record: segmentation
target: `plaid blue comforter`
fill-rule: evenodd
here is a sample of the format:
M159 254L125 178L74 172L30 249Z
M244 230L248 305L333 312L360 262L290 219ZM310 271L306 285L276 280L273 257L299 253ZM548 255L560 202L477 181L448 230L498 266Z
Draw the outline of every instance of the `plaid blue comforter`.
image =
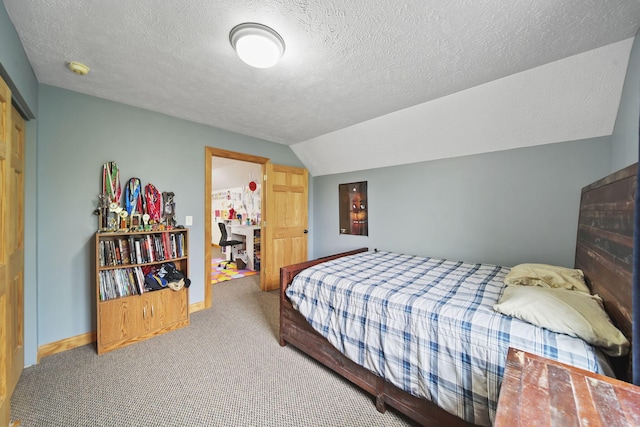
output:
M514 347L595 372L600 370L594 349L580 339L552 332L496 312L491 308L501 296L504 278L510 268L492 265L465 263L384 252L366 252L326 262L307 269L299 274L286 292L294 307L308 320L311 325L348 358L415 396L425 397L449 412L467 421L481 425L491 425L494 419L508 348Z

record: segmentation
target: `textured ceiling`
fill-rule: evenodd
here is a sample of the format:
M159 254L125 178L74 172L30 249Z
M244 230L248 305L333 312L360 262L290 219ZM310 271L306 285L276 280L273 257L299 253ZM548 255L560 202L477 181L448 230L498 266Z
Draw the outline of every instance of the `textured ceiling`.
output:
M283 144L297 144L384 115L448 95L586 51L635 36L640 23L640 2L636 0L451 0L416 0L410 1L354 0L346 1L314 0L179 0L171 1L143 0L3 0L39 82L143 108ZM229 31L241 22L260 22L277 30L286 41L286 51L280 62L272 69L253 69L240 61L229 44ZM65 61L80 61L92 68L88 76L78 76L65 69Z

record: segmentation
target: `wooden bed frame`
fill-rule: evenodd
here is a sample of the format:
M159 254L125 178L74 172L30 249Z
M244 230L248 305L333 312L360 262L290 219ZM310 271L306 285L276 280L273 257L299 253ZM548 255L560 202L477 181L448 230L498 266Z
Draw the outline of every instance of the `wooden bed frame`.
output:
M347 358L341 353L321 335L313 329L302 315L294 309L285 294L285 290L299 272L311 266L333 259L366 251L367 247L281 268L280 273L280 346L291 344L360 387L367 392L375 396L375 404L378 411L385 413L387 404L416 421L422 425L459 427L472 425L438 407L428 400L416 397L404 391Z
M575 260L575 267L583 270L592 293L600 295L604 299L605 308L614 323L629 340L632 336L632 291L634 211L638 164L636 163L582 188ZM628 382L632 379L632 366L630 356L610 359L617 377Z
M580 209L575 266L583 270L593 292L598 294L604 299L606 308L612 319L627 337L631 338L631 270L633 223L637 164L633 165L583 188ZM467 422L445 411L426 399L416 397L402 390L348 359L312 328L303 316L293 308L285 293L286 289L299 272L311 266L333 259L366 251L367 247L280 268L280 345L291 344L352 382L374 396L376 408L383 413L389 405L422 425L435 426L471 426ZM629 380L630 368L629 357L614 361L614 368L621 379Z

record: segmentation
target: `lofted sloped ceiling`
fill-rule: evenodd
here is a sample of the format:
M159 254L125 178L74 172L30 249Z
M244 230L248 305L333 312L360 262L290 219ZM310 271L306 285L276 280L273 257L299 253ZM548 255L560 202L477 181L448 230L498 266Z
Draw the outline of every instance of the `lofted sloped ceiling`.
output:
M266 1L244 0L135 0L3 0L39 82L167 114L265 140L290 145L314 176L605 135L613 129L632 42L640 25L640 0L409 0L284 0ZM258 22L274 28L285 40L286 52L273 69L253 69L239 60L229 42L229 31L241 22ZM79 76L65 68L68 61L79 61L91 67L89 75Z

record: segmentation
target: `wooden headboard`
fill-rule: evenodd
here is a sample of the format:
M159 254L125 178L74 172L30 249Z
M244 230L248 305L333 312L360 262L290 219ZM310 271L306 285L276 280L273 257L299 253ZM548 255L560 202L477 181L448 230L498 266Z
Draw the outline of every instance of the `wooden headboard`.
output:
M632 335L632 296L634 205L636 186L636 177L638 165L634 164L587 186L582 189L578 227L575 261L575 267L583 271L592 291L603 298L606 310L616 325L629 340ZM632 379L630 356L612 359L612 364L618 378L628 381Z

